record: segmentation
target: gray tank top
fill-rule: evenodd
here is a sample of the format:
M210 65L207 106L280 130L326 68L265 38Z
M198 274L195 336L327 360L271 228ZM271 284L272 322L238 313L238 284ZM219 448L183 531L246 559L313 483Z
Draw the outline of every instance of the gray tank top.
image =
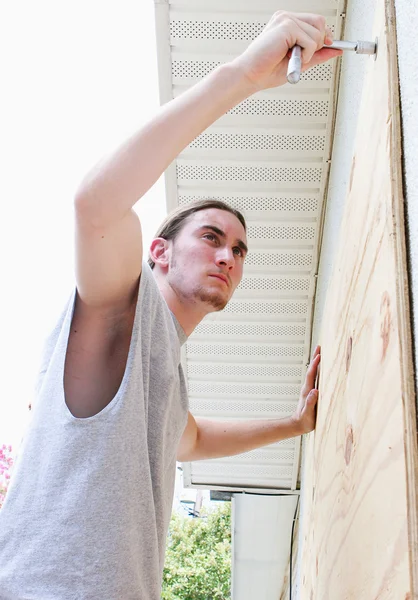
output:
M180 362L181 345L187 337L165 303L148 265L144 263L126 369L118 393L103 410L90 418L75 418L65 403L63 380L66 349L74 307L75 293L47 342L31 424L22 442L4 505L0 512L0 600L158 600L160 593L166 539L173 499L177 447L187 422L188 404L186 386Z

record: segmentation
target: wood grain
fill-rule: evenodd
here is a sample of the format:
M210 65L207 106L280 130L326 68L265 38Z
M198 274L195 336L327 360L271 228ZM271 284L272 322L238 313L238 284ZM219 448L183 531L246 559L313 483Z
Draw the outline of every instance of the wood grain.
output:
M333 274L327 296L321 340L322 351L320 395L317 428L308 441L304 473L303 502L304 509L301 558L301 600L386 599L404 600L418 598L417 557L417 452L416 421L401 172L401 136L393 1L376 3L375 35L380 39L377 61L370 60L367 69L345 212Z

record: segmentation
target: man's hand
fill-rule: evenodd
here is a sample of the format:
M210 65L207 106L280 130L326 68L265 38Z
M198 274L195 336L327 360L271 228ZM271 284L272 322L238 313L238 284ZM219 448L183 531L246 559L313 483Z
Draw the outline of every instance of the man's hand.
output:
M318 390L314 388L320 360L320 347L317 346L307 372L304 384L301 391L300 398L296 411L293 416L280 419L261 420L261 419L234 421L216 421L200 418L194 418L189 412L188 423L182 436L177 455L177 460L185 462L199 460L232 456L309 432L315 428L316 416L316 407L318 396Z
M316 419L316 412L318 397L318 391L315 387L315 383L318 372L320 360L320 348L318 345L315 349L314 354L307 371L304 384L302 388L298 405L294 417L301 434L308 433L315 429Z
M290 51L296 44L302 48L302 71L342 54L340 50L323 49L323 45L332 43L332 35L330 29L326 27L325 18L317 14L294 13L278 11L272 17L263 31L233 63L241 69L246 79L259 90L275 87L285 84Z

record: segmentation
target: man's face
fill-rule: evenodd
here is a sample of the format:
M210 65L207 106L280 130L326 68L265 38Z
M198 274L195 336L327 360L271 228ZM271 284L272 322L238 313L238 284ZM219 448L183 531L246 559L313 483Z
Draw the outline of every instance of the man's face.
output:
M241 280L243 271L244 260L247 252L247 242L244 228L236 216L226 211L214 208L210 208L192 214L187 220L182 229L172 244L169 269L167 275L167 282L181 299L188 302L203 303L209 312L220 310L224 308Z

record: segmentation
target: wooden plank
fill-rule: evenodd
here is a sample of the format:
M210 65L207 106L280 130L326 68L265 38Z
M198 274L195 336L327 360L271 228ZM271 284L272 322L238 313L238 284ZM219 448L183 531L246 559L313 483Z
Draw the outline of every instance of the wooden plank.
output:
M417 453L416 420L404 226L401 166L401 129L400 125L396 44L393 1L376 3L375 35L379 38L378 58L368 64L359 117L356 145L339 247L327 296L324 322L321 334L322 360L317 429L308 439L304 475L300 598L309 600L376 599L410 600L418 597L417 556L418 540L417 513Z

